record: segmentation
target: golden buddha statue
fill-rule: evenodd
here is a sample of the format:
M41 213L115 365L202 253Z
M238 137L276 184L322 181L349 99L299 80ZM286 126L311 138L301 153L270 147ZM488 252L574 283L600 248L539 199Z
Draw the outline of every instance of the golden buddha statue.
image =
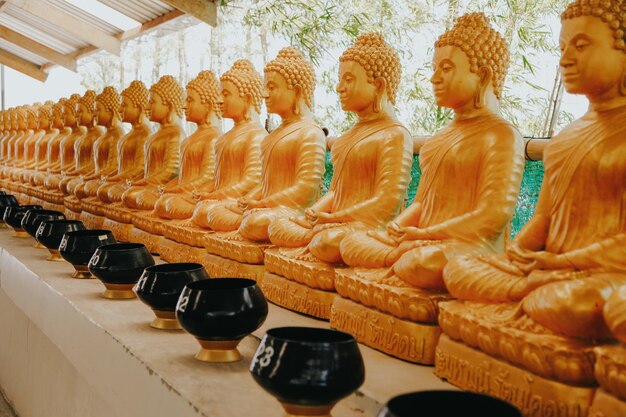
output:
M186 120L197 125L196 131L181 143L180 171L178 176L166 184L155 189L151 188L143 191L138 199L140 212L135 213L132 220L134 227L131 233L131 240L144 243L152 253L159 253L159 245L162 239L161 234L162 219L158 216L158 212L165 209L165 202L174 199L180 199L184 201L196 201L192 194L199 189L204 189L207 185L212 186L215 167L215 143L220 134L221 114L218 102L220 93L219 83L212 71L202 71L191 81L187 85L187 98L184 108ZM159 209L155 209L155 205L159 205Z
M37 110L43 104L39 103L36 103L31 106L25 106L23 107L25 115L25 125L24 132L13 144L14 149L13 156L13 168L11 171L10 177L13 182L18 183L22 182L21 175L22 177L23 170L29 161L28 146L30 140L37 137L38 115Z
M97 196L97 191L102 184L101 177L108 177L117 171L118 153L118 144L124 134L120 120L120 96L116 90L109 86L104 88L103 92L96 97L96 120L97 125L105 129L105 133L98 139L94 142L93 149L94 149L93 158L94 163L92 172L83 176L83 182L77 186L74 191L75 196L79 199L83 199Z
M31 185L36 185L34 179L46 165L47 161L47 153L48 143L59 134L59 127L63 128L62 121L62 105L59 102L55 103L46 103L38 109L38 127L40 134L34 145L32 162L25 167L29 172L24 177L24 181L30 182Z
M7 149L6 158L4 162L4 166L2 172L2 177L7 179L7 186L11 187L11 174L14 168L13 168L18 161L15 144L25 136L27 132L27 115L25 106L19 106L14 109L12 121L12 128L14 133L9 137L6 145Z
M52 119L51 126L52 130L58 131L58 133L49 137L47 144L41 143L39 146L39 151L36 151L36 158L39 158L39 164L35 168L37 172L31 177L31 184L40 188L44 185L47 173L59 164L60 146L60 142L71 133L71 128L65 127L64 116L64 109L69 99L62 98L52 106Z
M204 247L204 237L206 230L196 225L192 219L192 215L202 223L206 221L206 210L220 200L235 199L246 194L260 181L261 161L261 143L267 133L259 121L259 113L261 109L263 93L263 80L249 60L237 60L231 68L220 77L222 92L217 98L223 117L231 118L234 122L233 128L215 141L215 166L212 181L205 183L194 192L165 195L155 204L155 213L162 218L161 231L163 235L170 239L168 248L160 255L169 260L181 260L183 255L188 257L189 246ZM196 251L200 256L204 251ZM178 245L174 242L179 242L184 245Z
M12 163L13 144L15 140L22 132L18 126L18 108L13 108L9 110L9 114L6 121L9 126L9 133L3 140L2 147L3 145L2 158L2 167L0 170L0 177L7 179L5 187L8 187L9 176Z
M431 80L437 105L453 109L454 119L424 144L419 152L422 175L414 202L382 230L373 230L354 233L342 240L340 250L343 261L352 268L336 270L335 285L341 297L333 306L331 326L355 333L355 329L346 318L361 314L394 319L391 331L420 337L424 347L421 356L398 345L390 348L369 335L359 337L362 342L409 361L432 364L439 333L437 322L437 302L448 297L443 283L442 272L447 260L462 253L502 251L505 230L513 216L524 167L523 140L518 131L500 116L499 101L508 66L508 47L499 33L492 29L487 18L481 12L461 16L452 29L436 40L433 61L434 73Z
M10 108L4 111L3 118L4 133L0 142L1 146L1 151L0 162L3 166L8 160L8 155L9 149L8 143L12 137L16 134L13 121L14 121L15 110L14 108Z
M50 202L54 202L58 204L63 204L63 193L60 192L59 185L61 180L75 165L75 144L86 132L85 127L77 124L77 111L78 103L81 98L79 94L72 94L63 107L63 116L64 126L70 129L71 133L63 138L58 144L59 150L57 162L51 162L48 174L45 180L45 186L49 191L44 199ZM52 151L51 157L54 157L54 147ZM56 145L53 140L53 147ZM61 196L59 203L58 196Z
M37 143L46 133L46 131L50 126L51 111L53 102L47 100L43 105L39 103L32 106L27 107L27 113L28 129L32 131L28 138L24 141L24 154L21 173L17 175L16 180L22 183L29 182L30 175L35 166L36 148Z
M560 40L562 77L566 89L569 93L586 95L590 103L589 111L550 140L544 150L545 175L534 216L507 247L503 255L466 255L450 260L444 271L444 280L449 292L461 301L441 303L440 324L447 337L441 339L437 355L437 373L455 384L465 387L465 382L455 377L447 365L452 360L485 360L493 367L510 370L513 378L534 379L537 393L560 408L577 409L581 415L586 415L595 382L591 349L595 342L611 337L602 315L607 298L619 287L626 283L626 232L626 207L623 202L626 194L626 96L626 49L623 37L626 26L626 7L622 0L575 0L563 13Z
M120 110L122 121L131 124L131 130L122 139L119 144L117 172L108 177L104 178L104 182L97 191L97 196L100 202L105 203L120 201L127 180L143 178L144 166L144 146L151 133L146 114L148 110L148 90L142 81L134 80L121 94L122 100ZM116 188L110 197L110 190ZM119 195L118 199L112 198Z
M342 240L356 231L381 228L398 214L403 205L410 178L413 148L410 132L396 119L393 108L400 79L401 67L398 56L379 33L368 33L358 37L354 45L346 50L340 58L338 91L343 111L354 112L359 119L355 125L334 141L331 152L334 173L329 192L301 215L275 220L269 227L269 238L278 248L266 251L266 272L263 283L264 292L269 299L288 308L329 319L331 296L327 293L334 290L334 266L343 263L339 248ZM295 297L283 297L292 290L306 294L306 302L302 303Z
M194 215L193 223L217 232L206 236L206 247L209 253L217 255L216 268L221 268L221 273L217 270L208 272L215 276L230 273L228 264L238 267L236 263L253 264L263 264L263 250L269 245L268 228L270 222L278 218L299 215L318 198L323 173L326 146L324 132L313 122L311 109L315 84L315 74L312 66L296 48L283 48L276 58L265 66L265 100L268 112L279 115L283 123L266 137L261 144L262 163L260 183L245 195L236 200L229 199L206 208L206 218Z
M184 91L171 75L162 76L150 89L150 120L159 124L159 128L148 140L145 145L145 159L143 176L132 180L128 180L124 187L112 187L108 193L109 198L117 203L102 208L107 218L105 224L115 233L118 240L128 240L128 234L132 228L131 220L132 212L140 208L146 190L158 190L159 186L163 186L176 177L178 170L180 141L185 135L180 122L184 100Z
M94 169L94 145L99 138L104 134L104 130L96 124L96 118L97 114L95 109L96 93L92 90L88 90L78 102L77 111L77 120L78 124L86 128L86 132L75 144L75 152L74 156L75 162L74 167L65 172L65 178L59 183L59 188L65 195L73 195L77 186L83 182L82 178L92 173Z

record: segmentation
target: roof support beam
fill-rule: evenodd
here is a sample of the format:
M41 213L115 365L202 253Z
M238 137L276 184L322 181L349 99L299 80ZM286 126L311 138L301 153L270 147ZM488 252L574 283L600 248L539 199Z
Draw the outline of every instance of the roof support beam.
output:
M213 26L217 26L217 6L214 0L161 0L165 3L189 14L204 22L205 22Z
M47 79L48 74L40 69L40 67L10 53L4 50L0 49L0 63L5 65L17 71L43 82Z
M116 35L116 38L122 41L130 40L148 33L158 28L163 24L173 20L185 14L185 13L179 10L174 10L165 14L145 23L140 27L126 31ZM89 55L98 51L99 49L93 45L89 45L72 53L65 55L68 58L76 60ZM46 71L54 66L54 63L47 63L42 66L41 69Z
M84 22L57 8L38 0L10 0L11 3L34 15L39 17L57 26L61 27L65 30L93 45L117 55L120 54L121 45L120 40L91 25Z
M72 71L76 72L76 60L65 56L66 55L60 53L13 30L0 24L0 38L1 38L48 60L49 61L62 66Z

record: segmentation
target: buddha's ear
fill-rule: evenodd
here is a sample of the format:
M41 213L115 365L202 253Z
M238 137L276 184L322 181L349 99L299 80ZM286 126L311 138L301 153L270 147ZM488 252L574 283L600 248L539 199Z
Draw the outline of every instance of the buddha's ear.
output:
M622 96L626 96L626 50L623 54L622 61L622 75L620 80L619 91Z
M293 112L294 110L294 114L299 115L300 113L300 103L303 98L303 92L302 87L298 84L296 84L293 88L294 91L296 96L295 98L294 107Z
M374 80L374 85L376 89L376 91L379 97L386 93L387 89L387 80L383 77L379 77Z
M243 97L245 102L250 106L252 106L253 102L253 98L251 94L249 93L245 93L244 97Z
M480 83L482 88L486 88L492 82L493 78L493 71L491 67L486 65L480 67L478 71L478 75L480 79Z

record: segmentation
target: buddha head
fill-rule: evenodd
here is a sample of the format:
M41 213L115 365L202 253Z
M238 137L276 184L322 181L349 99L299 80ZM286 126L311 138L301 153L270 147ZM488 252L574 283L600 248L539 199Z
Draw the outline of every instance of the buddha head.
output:
M16 123L16 129L20 130L24 130L27 129L27 111L26 106L22 105L17 108L16 111L15 119Z
M165 75L160 78L157 83L151 86L149 103L150 109L150 120L162 124L174 123L182 117L184 102L184 91L172 75Z
M39 108L43 105L38 102L31 105L25 107L27 123L27 128L33 130L37 130L39 125ZM38 129L44 129L47 127L41 127Z
M78 101L80 100L81 96L75 93L70 96L66 101L63 107L63 126L73 128L77 126L77 111Z
M340 96L341 105L343 110L361 114L373 112L377 113L382 109L392 113L395 102L401 74L401 65L398 57L394 50L387 44L380 33L366 33L358 37L354 45L345 51L340 58L339 73L339 83L336 89Z
M120 111L123 122L130 123L135 123L141 120L143 115L145 115L148 108L148 91L144 83L138 80L133 80L126 89L122 91L121 96L122 101L119 112Z
M490 26L489 20L483 13L471 13L460 17L452 29L440 36L436 42L433 60L434 73L431 80L437 105L450 108L456 111L473 108L478 109L486 105L490 107L496 107L501 95L504 81L509 65L509 50L504 38Z
M267 63L264 70L265 74L265 99L267 111L278 115L282 118L310 112L313 104L313 99L316 82L314 70L312 64L304 57L300 51L292 47L288 47L281 50L275 59Z
M626 96L626 2L622 0L576 0L570 4L562 15L562 27L560 38L561 59L560 64L564 85L569 93L586 95L592 102L606 101L612 98Z
M47 101L42 105L38 106L38 111L37 109L38 117L38 123L39 129L46 130L50 128L53 116L52 112L52 108L54 103L51 101Z
M263 81L260 75L255 69L249 60L237 60L230 69L221 76L222 93L220 97L222 116L236 121L257 119L261 109L263 94Z
M76 115L78 124L82 126L87 126L89 127L94 126L95 114L95 103L96 95L95 91L91 90L87 90L83 96L78 100Z
M96 123L101 126L108 127L112 125L114 121L119 120L120 96L116 90L110 86L106 86L103 90L95 99L96 113Z
M62 129L64 126L64 106L67 101L68 100L64 98L62 98L52 105L52 116L51 123L53 128L58 129Z
M218 103L219 99L219 83L212 71L202 71L192 80L187 85L187 96L184 107L185 115L188 122L199 124L205 124L212 120L221 118L221 110Z
M5 131L9 131L13 129L13 120L12 122L13 116L13 108L10 108L4 112L3 120L4 128Z

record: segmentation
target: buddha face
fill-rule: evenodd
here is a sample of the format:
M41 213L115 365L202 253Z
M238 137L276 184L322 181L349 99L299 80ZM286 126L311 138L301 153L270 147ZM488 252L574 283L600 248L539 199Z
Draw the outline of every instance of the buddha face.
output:
M274 71L270 71L265 73L265 90L264 97L268 113L277 114L282 117L291 113L295 106L297 98L296 89L289 89L286 79L279 73Z
M27 128L27 122L26 117L22 114L18 113L17 118L16 116L17 129L23 130Z
M614 42L613 33L606 23L595 17L582 16L576 18L563 20L560 38L560 44L561 54L560 65L566 89L569 93L607 99L619 95L619 84L626 69L626 53L614 48Z
M120 107L120 112L123 122L129 123L133 123L137 121L139 117L140 112L140 108L134 104L132 100L126 96L122 96L122 99Z
M475 96L479 93L480 78L477 74L470 71L470 63L468 57L460 48L452 46L445 46L443 47L435 48L433 63L434 74L431 78L435 100L438 106L450 108L454 110L460 110L469 106L473 106Z
M113 112L108 109L100 102L96 102L96 116L95 118L98 125L106 127L110 126L113 116Z
M94 116L91 110L86 107L83 103L79 103L77 109L77 115L78 123L83 126L87 126L92 124L93 122Z
M29 112L27 117L27 121L28 129L37 129L39 125L40 113L42 112L36 111L38 112L34 115Z
M203 103L199 94L195 89L189 88L187 91L187 97L184 106L185 115L188 122L197 123L195 124L203 123L206 119L209 112L208 105Z
M63 128L63 113L53 108L52 112L52 123L53 127L59 129Z
M63 111L63 122L64 126L70 127L74 127L76 124L75 110L68 106L64 106Z
M50 125L50 121L45 111L39 111L37 112L38 116L38 128L43 130L48 129Z
M218 100L221 106L222 116L226 118L237 119L241 119L246 116L247 106L244 97L240 96L238 88L231 81L224 81L222 84L222 92L221 96Z
M361 113L373 108L373 104L376 99L376 88L374 84L368 82L367 74L365 70L359 63L352 61L345 61L340 63L339 68L339 83L336 90L339 94L342 110L350 112Z
M164 104L161 97L158 93L154 92L150 92L150 99L149 103L150 107L150 120L154 122L160 123L164 121L168 117L169 110L168 106Z

